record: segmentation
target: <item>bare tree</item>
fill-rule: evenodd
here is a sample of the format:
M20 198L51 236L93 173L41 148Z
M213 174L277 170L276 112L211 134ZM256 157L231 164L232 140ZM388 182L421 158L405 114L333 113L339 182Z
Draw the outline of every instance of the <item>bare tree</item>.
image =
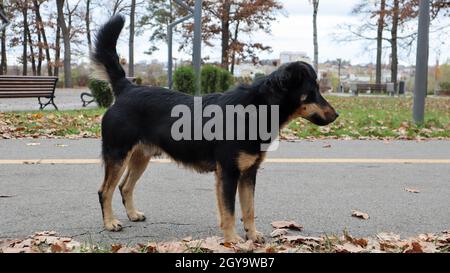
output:
M23 51L22 58L23 70L22 75L26 76L28 73L28 54L27 50L28 42L28 37L27 37L29 25L28 27L28 9L26 6L26 1L20 2L18 0L17 4L21 6L20 7L22 11L23 21Z
M91 56L92 52L92 46L91 27L91 0L86 0L86 12L85 16L86 32L88 47L89 52L89 56Z
M4 28L1 33L1 58L0 71L0 75L6 75L7 73L7 58L6 49L7 51L6 44L6 29ZM8 14L6 11L4 4L4 0L0 0L0 9L3 14L8 15Z
M42 40L43 44L39 43L39 47L41 51L43 46L43 49L44 47L47 63L48 75L51 76L53 75L52 67L51 65L51 61L50 48L48 43L47 36L44 23L40 12L42 1L34 0L33 1L36 18L36 20L38 35ZM38 74L40 74L39 71L41 69L38 69Z
M130 26L129 47L129 76L132 77L134 76L134 52L135 34L136 4L136 0L132 0L131 2L130 13Z
M72 80L71 65L71 51L70 32L65 20L64 13L64 8L65 0L56 0L58 15L58 23L61 30L64 44L64 68L65 88L72 88L73 86Z
M393 0L392 15L391 41L392 50L391 57L391 82L394 83L394 87L395 91L397 90L398 76L398 43L397 38L398 40L398 32L399 20L400 6L399 0Z
M386 0L381 0L380 4L379 15L378 25L377 32L377 49L376 70L376 82L377 84L381 84L382 72L382 63L383 41L383 33L385 24L384 17L385 19L386 5Z
M319 6L319 0L312 0L313 8L313 33L314 39L314 66L317 72L318 70L319 72L319 49L318 38L317 21Z

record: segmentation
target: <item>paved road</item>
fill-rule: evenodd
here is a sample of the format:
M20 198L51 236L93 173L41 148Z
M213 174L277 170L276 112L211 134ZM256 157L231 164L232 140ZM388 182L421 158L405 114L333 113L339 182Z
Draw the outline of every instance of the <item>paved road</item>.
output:
M273 161L291 159L322 159L323 163L266 163L260 173L257 191L257 222L260 229L267 234L271 232L270 222L277 220L294 220L305 226L304 235L339 234L345 229L358 236L374 235L379 232L392 231L407 236L428 232L438 232L450 228L450 142L402 142L319 141L315 142L282 143L280 150L268 156ZM103 231L99 206L96 193L102 179L101 164L46 164L34 165L18 164L16 160L45 159L78 159L99 159L100 143L96 140L70 141L66 140L38 141L41 146L27 146L31 141L1 141L0 143L0 196L13 196L9 198L0 198L0 238L22 237L37 231L54 230L82 241L132 243L150 241L169 240L193 235L195 238L218 235L213 175L199 175L170 164L153 163L139 185L136 200L139 208L147 214L148 221L144 223L129 223L117 194L114 203L116 214L126 227L122 233L111 233ZM353 208L370 214L371 220L363 221L350 217ZM402 164L401 160L427 159L420 164ZM407 187L420 189L421 194L412 194L405 191ZM351 159L378 159L375 164L365 160L353 164ZM379 159L399 159L395 165ZM342 159L341 163L325 163L331 159ZM446 160L439 164L433 163L435 159ZM330 143L332 148L323 148Z
M80 97L81 93L90 91L86 88L72 89L61 89L57 88L55 92L55 102L60 110L76 110L82 108L82 103ZM39 109L38 98L20 98L18 99L0 99L0 111L4 112L11 111L38 111ZM87 107L90 108L96 107L95 103L94 103ZM53 110L53 106L48 106L47 110Z

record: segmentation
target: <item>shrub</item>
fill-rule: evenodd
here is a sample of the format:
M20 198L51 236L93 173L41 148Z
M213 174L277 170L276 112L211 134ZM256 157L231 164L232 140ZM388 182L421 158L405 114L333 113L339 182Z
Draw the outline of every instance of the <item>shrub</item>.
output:
M192 95L195 94L195 74L193 68L189 66L182 66L177 69L174 73L173 79L174 83L174 88L178 91Z
M234 82L233 76L228 71L216 66L212 65L206 65L202 67L201 75L202 93L205 94L209 94L227 91L231 86ZM174 88L179 91L190 94L195 94L195 75L192 67L185 66L177 69L174 74Z
M99 107L107 108L111 106L114 100L114 96L113 95L112 90L108 82L103 81L95 79L91 79L89 82L89 88L91 91L93 96Z
M441 90L444 91L450 91L450 82L442 82L440 85Z
M264 73L256 73L254 77L254 79L255 81L266 76Z
M201 74L201 78L202 90L204 94L210 94L215 93L219 91L219 80L220 74L221 72L219 68L212 65L207 65L202 68Z
M138 76L137 78L136 76L136 84L138 85L142 85L143 83L143 78Z
M234 80L233 76L229 71L222 69L220 69L219 76L219 90L222 92L228 91L233 84L234 84Z
M246 76L244 77L237 77L235 78L235 82L240 83L238 84L242 84L249 85L253 83L253 79L250 77Z

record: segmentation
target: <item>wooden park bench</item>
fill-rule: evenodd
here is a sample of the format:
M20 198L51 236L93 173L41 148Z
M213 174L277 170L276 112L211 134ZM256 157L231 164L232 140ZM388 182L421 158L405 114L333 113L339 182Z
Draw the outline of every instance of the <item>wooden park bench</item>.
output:
M31 76L0 76L0 98L37 98L40 105L40 110L46 109L45 108L50 105L53 105L56 110L59 110L54 102L55 94L55 90L58 79L57 77ZM42 99L45 99L49 101L43 102Z
M372 93L378 93L382 94L387 93L387 84L357 84L357 92L358 94L365 91L369 91Z
M85 92L81 94L81 100L83 104L83 105L81 106L86 107L92 103L96 101L95 100L92 94L93 93ZM137 78L133 77L128 77L126 78L132 82L132 83L136 83Z

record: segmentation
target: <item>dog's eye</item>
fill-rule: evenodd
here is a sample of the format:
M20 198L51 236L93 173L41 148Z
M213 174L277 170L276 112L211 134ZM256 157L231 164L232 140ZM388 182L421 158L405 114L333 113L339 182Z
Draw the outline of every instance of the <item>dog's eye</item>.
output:
M308 96L309 95L302 95L301 98L301 102L303 102L307 100Z

